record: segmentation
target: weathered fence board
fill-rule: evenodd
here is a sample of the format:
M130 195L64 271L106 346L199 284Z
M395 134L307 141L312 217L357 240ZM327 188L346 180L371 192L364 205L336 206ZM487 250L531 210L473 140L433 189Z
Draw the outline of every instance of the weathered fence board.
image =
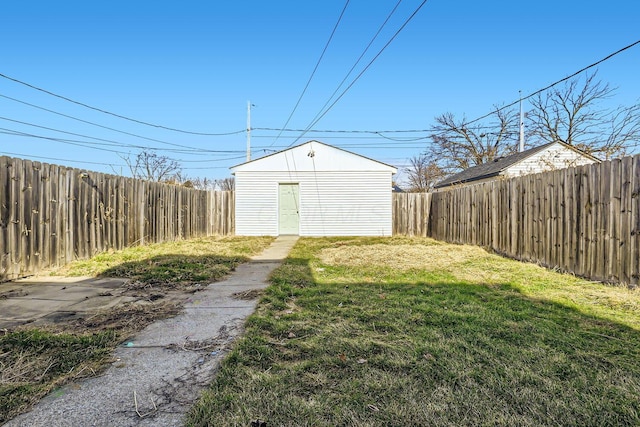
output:
M393 234L403 234L411 236L427 236L427 230L431 207L431 194L427 193L393 193L392 206L393 215L394 220L393 225Z

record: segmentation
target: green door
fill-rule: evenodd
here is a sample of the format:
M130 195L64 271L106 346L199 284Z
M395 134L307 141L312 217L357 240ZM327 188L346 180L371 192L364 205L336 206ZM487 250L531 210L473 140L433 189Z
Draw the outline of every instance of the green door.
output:
M279 184L279 235L299 235L299 188L298 184Z

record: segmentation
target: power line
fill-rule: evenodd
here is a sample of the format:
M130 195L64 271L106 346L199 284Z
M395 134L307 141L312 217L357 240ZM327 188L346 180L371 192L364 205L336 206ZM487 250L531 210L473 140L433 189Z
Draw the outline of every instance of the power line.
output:
M312 128L318 121L322 119L349 90L378 58L382 53L408 24L416 15L428 0L423 0L422 2L415 10L405 21L389 40L379 51L373 58L356 77L334 101L327 109L308 125L307 129ZM293 145L306 134L306 130L292 143L289 146Z
M5 128L0 127L1 133L17 136L27 137L48 140L58 142L69 145L80 146L80 147L89 148L97 150L119 154L129 154L129 153L110 149L92 146L90 145L96 143L84 141L66 139L43 136L44 135L37 135Z
M287 128L283 129L279 128L257 127L251 129L254 130L275 131L292 132L297 133L301 132L322 133L350 133L373 134L403 133L422 133L434 131L438 129L432 126L431 128L423 129L409 129L387 130L331 130L309 129L293 129ZM487 128L488 129L493 129L493 126L481 126L479 129Z
M65 139L33 134L14 130L15 129L0 128L0 133L17 136L25 137L48 140L65 144L102 151L115 153L119 155L129 155L129 152L120 151L104 148L100 146L96 147L95 145L107 145L90 141L75 140L71 139ZM236 157L231 158L213 159L185 160L183 159L171 159L181 162L190 163L213 162L235 159ZM226 154L243 153L243 150L230 150L226 151L221 151L218 153ZM181 154L190 154L182 152Z
M286 138L296 138L294 143L298 141L304 134L312 132L323 133L336 133L345 134L342 136L327 136L327 138L362 139L371 139L370 137L362 136L353 136L347 134L365 134L388 139L405 144L391 144L375 146L371 144L340 144L340 146L346 146L364 148L411 148L406 146L415 140L426 139L429 137L404 139L396 138L392 138L382 134L405 133L425 133L439 131L435 128L427 129L418 129L410 130L408 129L388 130L312 130L310 127L306 129L289 129L284 127L282 128L255 128L256 130L286 132L303 132L303 135L297 137L293 136ZM610 54L596 62L587 66L572 74L530 94L522 99L528 99L576 76L639 44L640 40L631 44ZM0 128L9 132L1 132L14 135L51 140L78 146L84 146L87 144L97 144L94 142L62 139L30 134L9 129ZM508 105L504 106L485 115L470 121L464 123L464 125L469 125L475 123L492 115L499 111L514 106L519 100ZM366 70L366 68L360 74L341 95L342 98L345 93ZM321 119L335 104L340 98L338 98L317 120ZM225 159L219 159L216 161L223 161L243 158L242 156ZM111 165L106 163L90 162L83 162L89 164L96 164ZM273 138L269 136L255 136L258 138ZM194 160L193 162L203 162L211 160ZM111 151L115 153L123 153L119 151L109 150L104 151ZM65 161L63 159L47 158L49 159ZM15 99L0 95L1 96L15 101ZM491 126L484 126L481 128L491 128ZM94 138L89 136L88 138L102 140L99 138ZM19 122L24 124L33 125L25 122ZM80 161L68 160L74 162L81 163ZM209 169L207 168L191 168L194 169ZM317 123L315 119L311 126ZM374 60L377 58L382 51L380 51ZM57 131L56 129L46 128L47 129ZM371 65L373 61L372 60L367 67ZM241 133L245 130L243 130L235 133ZM57 114L64 115L60 113L53 112ZM85 136L79 134L72 135ZM44 128L43 126L34 125L40 127ZM242 152L238 150L234 152Z
M333 98L349 77L353 71L360 62L364 56L368 51L381 32L395 12L403 0L398 0L398 1L379 28L368 44L337 87L321 108L320 110L312 120L312 121L316 119Z
M234 134L235 133L209 133L190 131L184 130L146 122L128 117L95 107L89 105L52 92L0 73L0 77L21 84L30 88L81 106L96 111L136 123L156 128L168 130L181 133L205 136L222 136Z
M522 98L523 100L528 99L553 87L572 78L581 73L600 64L617 55L639 44L640 44L640 40L637 41L626 46L587 66L577 71L572 74L557 81ZM501 107L491 112L473 120L462 124L464 126L477 122L507 108L514 106L520 102L520 97L519 99L507 105Z
M298 107L310 84L326 52L328 47L331 42L336 31L342 19L350 1L351 0L347 0L331 33L329 38L326 43L307 82L294 107L282 128L286 128ZM275 139L272 145L276 143L279 138L281 134L281 132Z
M211 166L209 167L193 167L181 168L184 170L200 170L219 169L229 169L229 167L227 166ZM246 155L241 155L243 156L239 156L227 159L225 160L235 160L244 159Z
M325 136L327 135L317 136L312 134L307 137L310 139L328 139L351 140L363 140L380 141L380 139L373 136ZM423 137L409 138L404 139L400 138L396 138L382 137L382 139L389 141L405 142L410 141L408 142L427 139L431 137L431 134ZM258 135L254 137L256 138L269 139L273 136L265 135ZM299 137L293 135L291 136L284 136L280 139L295 139ZM390 143L382 141L382 143L388 144ZM281 145L276 145L271 147L277 147ZM379 137L381 135L376 135Z
M93 139L98 141L102 141L102 145L123 147L128 148L133 148L149 150L160 150L169 151L180 152L184 153L184 150L161 149L152 147L133 145L107 139L95 137L87 135L70 132L58 129L21 121L0 116L0 120L3 120L38 128L52 131L80 137ZM85 142L88 144L99 144L88 141Z
M0 97L38 109L54 114L98 127L131 136L154 142L157 142L165 145L174 146L201 151L209 151L203 149L182 145L147 137L140 135L120 130L99 124L55 111L8 96L0 94ZM246 130L240 130L220 135L233 135L242 133Z
M172 152L184 154L189 154L195 152L200 153L205 151L211 153L236 153L241 151L235 150L218 150L192 149L186 150L168 149L128 144L122 142L85 135L66 131L54 128L47 127L31 123L0 116L0 120L4 120L29 126L52 131L80 137L93 139L98 141L102 141L102 145L115 146L119 147L143 149L143 150L162 151ZM98 144L88 141L82 141L88 144Z
M290 129L268 128L254 128L257 130L291 132L302 132L303 134L297 137L293 143L288 146L290 146L294 144L307 133L311 132L316 133L351 133L374 134L388 139L395 140L395 139L387 137L381 134L398 133L416 133L437 132L442 130L434 126L427 129L401 130L321 130L308 128L304 129ZM541 89L537 90L521 99L528 99L574 77L579 74L602 63L619 54L639 44L640 40L638 40L575 72ZM463 123L464 126L474 123L491 116L497 112L513 106L519 103L520 99L473 120ZM482 126L477 129L486 129L493 128L493 126ZM256 138L268 138L268 136L256 136ZM311 126L317 124L316 119ZM354 80L350 86L356 81ZM336 103L334 102L330 108Z
M395 138L386 136L382 134L378 134L379 136L383 138L391 141L404 142L408 142L423 141L432 137L430 135L422 137L410 138Z
M83 160L76 160L60 158L41 156L19 153L0 151L0 154L11 156L16 156L24 158L31 158L47 160L59 161L63 162L76 163L97 165L113 167L128 167L128 165L120 164L107 163L87 161ZM223 166L211 166L213 167L208 167L180 168L186 170L196 170L219 169L226 169L229 167ZM239 156L231 158L224 160L234 160L244 158L244 156Z
M114 167L113 166L125 167L126 165L113 164L97 162L87 161L83 161L67 159L48 157L34 155L17 153L7 152L2 151L1 154L12 156L17 156L21 157L34 158L47 160L51 160L67 162L76 163L90 164L108 166Z
M336 130L304 129L276 128L256 127L251 130L275 131L288 132L293 132L297 133L301 132L328 133L357 133L368 134L391 133L414 133L429 132L434 129L425 129L403 130Z

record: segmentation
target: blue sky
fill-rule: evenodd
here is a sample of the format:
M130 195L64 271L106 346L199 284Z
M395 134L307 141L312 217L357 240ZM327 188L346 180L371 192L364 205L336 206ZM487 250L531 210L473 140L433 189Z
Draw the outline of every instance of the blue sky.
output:
M79 102L140 121L188 131L233 135L207 136L175 132L128 121L74 104L0 77L0 145L0 153L98 171L128 173L123 157L135 155L139 149L127 145L154 147L158 153L180 160L186 175L220 179L229 176L228 167L244 161L247 100L253 102L251 127L282 129L299 98L345 4L345 0L299 1L184 1L180 2L134 1L5 1L0 7L0 73ZM379 57L313 129L326 130L396 130L429 129L435 116L448 112L471 119L487 114L493 106L516 101L520 89L525 95L558 80L640 39L640 2L629 0L598 2L543 0L534 2L429 0ZM351 0L317 71L286 128L304 129L311 123L398 1ZM258 130L252 131L253 158L314 138L402 168L409 158L424 150L429 140L402 142L362 133L282 132ZM629 105L640 100L640 44L598 66L599 78L618 89L610 105ZM365 67L423 0L403 0L347 84ZM416 139L428 134L388 133L387 137ZM18 136L15 132L50 138L67 139L77 145L39 138ZM81 135L63 134L51 128Z

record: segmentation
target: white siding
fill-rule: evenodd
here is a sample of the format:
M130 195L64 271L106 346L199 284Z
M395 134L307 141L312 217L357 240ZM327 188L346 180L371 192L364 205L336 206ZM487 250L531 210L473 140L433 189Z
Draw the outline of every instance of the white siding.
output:
M320 172L298 171L237 171L236 172L236 235L278 235L278 183L298 183L300 198L300 236L335 236L356 235L389 236L392 232L391 171L324 171Z
M278 235L278 183L270 179L265 179L263 174L236 172L235 181L235 234L243 236L267 235L274 236Z
M554 144L549 147L511 166L502 173L507 177L512 177L577 166L594 163L593 160L571 149L558 144Z

